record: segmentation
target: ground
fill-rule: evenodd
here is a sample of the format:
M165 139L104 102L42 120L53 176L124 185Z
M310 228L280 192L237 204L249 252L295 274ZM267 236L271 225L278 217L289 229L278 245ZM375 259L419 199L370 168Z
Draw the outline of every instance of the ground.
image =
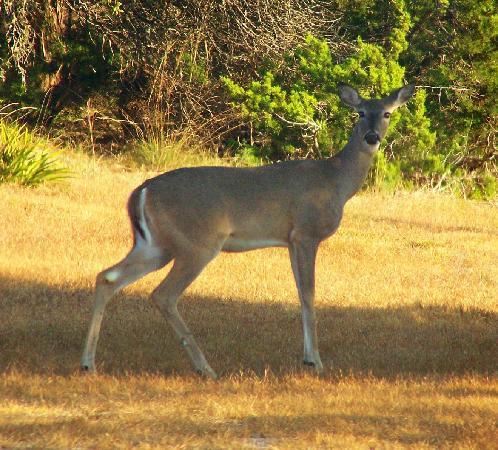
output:
M319 346L326 373L321 379L301 363L302 345L299 305L286 249L270 249L217 257L181 299L180 309L221 380L214 382L198 378L167 324L147 296L165 275L165 270L151 275L120 293L108 306L97 354L98 375L80 375L78 365L90 315L95 274L124 257L132 242L125 209L127 194L150 174L82 158L73 179L34 190L10 185L0 186L3 208L0 227L0 448L497 448L498 386L498 210L496 204L472 201L426 192L387 194L365 192L349 201L340 230L321 246L317 262L317 307Z

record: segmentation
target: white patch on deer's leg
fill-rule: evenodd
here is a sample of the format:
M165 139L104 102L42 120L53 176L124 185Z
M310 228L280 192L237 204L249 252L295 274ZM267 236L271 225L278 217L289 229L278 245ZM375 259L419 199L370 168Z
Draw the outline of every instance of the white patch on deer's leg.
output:
M318 373L323 373L323 365L321 361L317 346L314 314L305 304L302 310L303 330L304 352L304 356L303 360L305 365L313 366Z
M144 241L141 236L137 236L135 245L126 258L119 264L109 269L102 274L103 281L113 286L116 291L140 278L151 271L156 270L164 266L171 258L165 255L164 251L159 248Z
M112 283L119 279L121 272L119 269L114 269L105 274L104 278L108 283Z
M302 312L303 316L302 318L303 322L303 330L304 352L304 359L305 363L315 363L312 335L312 330L310 330L310 326L308 312L304 307Z

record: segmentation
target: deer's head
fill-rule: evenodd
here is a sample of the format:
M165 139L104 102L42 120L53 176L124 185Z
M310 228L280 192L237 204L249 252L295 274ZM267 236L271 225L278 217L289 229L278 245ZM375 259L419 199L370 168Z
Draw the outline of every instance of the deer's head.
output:
M412 83L405 86L394 91L389 95L381 99L376 99L368 100L361 97L356 90L349 86L343 85L339 85L339 95L343 103L358 111L359 120L356 126L356 131L362 139L363 143L370 149L375 150L379 147L380 142L384 137L387 131L391 115L394 110L403 105L410 99L414 92L415 87Z

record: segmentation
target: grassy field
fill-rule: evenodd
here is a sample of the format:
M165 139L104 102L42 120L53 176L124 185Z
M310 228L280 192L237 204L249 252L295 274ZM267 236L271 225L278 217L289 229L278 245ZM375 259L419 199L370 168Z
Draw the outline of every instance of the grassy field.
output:
M148 294L164 275L164 271L150 275L121 293L108 305L97 355L98 375L80 375L78 365L92 304L92 288L96 273L119 260L132 243L125 208L128 192L148 175L81 160L74 180L33 190L1 185L2 212L0 225L0 448L354 448L498 448L498 207L427 193L405 193L389 196L364 192L349 202L340 231L321 246L317 263L317 310L321 356L327 372L320 379L301 364L302 346L299 305L286 250L274 249L220 257L212 262L183 298L179 308L220 377L217 383L197 378L170 329L148 299Z

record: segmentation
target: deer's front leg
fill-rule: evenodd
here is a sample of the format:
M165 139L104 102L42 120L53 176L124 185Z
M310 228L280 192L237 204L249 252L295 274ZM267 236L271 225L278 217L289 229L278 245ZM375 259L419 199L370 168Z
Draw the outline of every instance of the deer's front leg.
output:
M291 264L296 283L299 296L301 302L304 346L304 364L314 366L318 373L323 373L323 366L319 354L317 340L316 322L314 306L315 276L315 261L319 242L312 239L293 237L290 242L289 249Z

